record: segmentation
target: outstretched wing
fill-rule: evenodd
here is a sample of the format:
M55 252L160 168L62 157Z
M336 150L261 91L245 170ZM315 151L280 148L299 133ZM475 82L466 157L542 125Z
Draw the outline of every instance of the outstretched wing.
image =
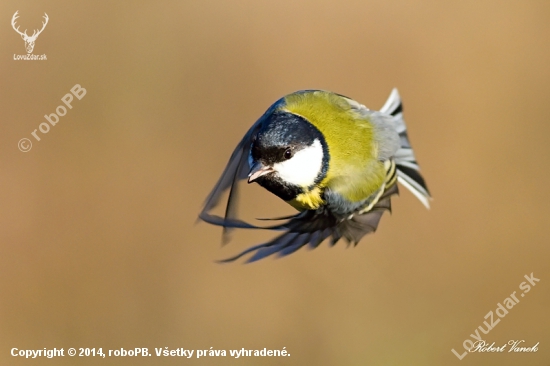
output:
M225 169L220 178L207 198L203 210L199 213L199 218L209 223L224 227L224 239L230 228L258 228L255 226L247 223L241 220L237 219L238 183L241 180L246 179L250 169L248 158L252 142L252 138L259 128L260 124L260 119L248 131L233 152ZM229 188L229 194L224 217L213 215L209 213L219 202L222 195Z
M356 214L349 218L340 221L326 209L312 210L305 211L291 218L283 224L269 227L269 229L284 230L286 231L269 242L254 246L233 257L220 261L225 262L234 261L249 253L255 253L246 263L254 262L276 253L281 256L286 256L309 244L312 249L329 237L331 246L336 244L341 238L345 238L347 242L356 245L363 236L376 230L382 215L386 210L391 210L390 196L399 192L396 183L387 189L370 211L360 214Z

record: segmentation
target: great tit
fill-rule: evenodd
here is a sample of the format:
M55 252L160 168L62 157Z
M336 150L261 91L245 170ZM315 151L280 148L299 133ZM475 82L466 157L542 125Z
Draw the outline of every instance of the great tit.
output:
M321 90L304 90L287 95L274 103L249 130L234 151L221 177L208 197L199 218L207 222L224 227L224 236L231 228L246 228L279 230L284 232L272 240L252 247L225 261L233 261L248 253L255 252L248 262L256 261L272 254L289 255L308 243L313 249L329 237L332 246L342 238L356 245L364 235L376 230L383 212L391 209L390 197L398 192L397 181L407 188L429 209L430 195L411 148L402 114L402 102L396 88L380 111L374 111L343 95ZM236 218L238 181L245 179L257 183L282 199L299 211L296 215L269 220L286 220L280 224L264 227L253 225ZM229 194L224 218L210 213L228 188Z

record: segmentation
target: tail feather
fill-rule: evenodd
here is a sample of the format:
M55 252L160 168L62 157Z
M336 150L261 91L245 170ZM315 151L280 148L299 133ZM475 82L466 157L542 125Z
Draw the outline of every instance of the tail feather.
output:
M396 153L394 157L397 169L398 181L410 191L428 208L431 197L426 184L419 171L420 169L413 152L407 133L405 122L403 118L403 106L398 91L394 88L385 104L379 111L393 116L400 139L401 147Z

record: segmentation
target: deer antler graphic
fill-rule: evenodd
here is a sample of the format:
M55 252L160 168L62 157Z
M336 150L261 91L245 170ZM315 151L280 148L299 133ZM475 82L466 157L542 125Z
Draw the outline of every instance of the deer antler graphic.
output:
M20 34L25 43L25 47L28 53L31 54L34 48L35 42L40 33L43 31L47 24L49 19L46 12L44 16L45 22L41 22L43 23L42 29L38 30L34 30L32 36L28 36L26 33L26 28L24 32L19 31L19 25L16 29L16 20L19 16L18 15L18 11L16 11L12 18L11 24L14 30L19 34Z

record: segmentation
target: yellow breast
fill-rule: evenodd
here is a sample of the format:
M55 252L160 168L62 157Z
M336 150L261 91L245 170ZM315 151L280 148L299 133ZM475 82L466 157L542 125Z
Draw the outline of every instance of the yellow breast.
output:
M321 197L322 190L318 187L314 187L312 190L302 193L297 196L293 199L287 202L296 209L300 211L309 210L314 210L320 207L326 203Z

